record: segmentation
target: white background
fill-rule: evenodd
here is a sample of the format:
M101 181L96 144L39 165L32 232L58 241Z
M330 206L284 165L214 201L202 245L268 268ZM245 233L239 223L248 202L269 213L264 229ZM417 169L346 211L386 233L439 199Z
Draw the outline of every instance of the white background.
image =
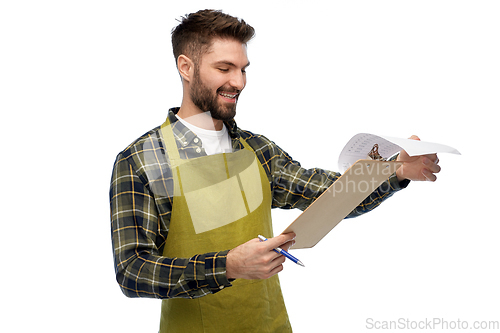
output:
M498 112L500 108L500 4L496 1L265 1L265 6L251 1L182 1L180 5L165 1L18 1L0 3L0 90L2 154L2 235L1 248L2 324L12 332L157 332L161 301L125 298L114 279L109 218L108 188L115 155L136 138L164 121L168 108L181 105L181 86L171 51L170 32L181 15L204 8L216 8L242 18L255 27L258 36L249 44L248 84L239 101L237 120L240 127L271 138L304 166L337 170L337 158L346 141L359 132L405 137L416 134L423 140L451 145L461 151L462 156L440 155L442 170L437 183L413 183L367 216L342 222L316 248L292 252L306 264L305 269L288 262L280 276L294 332L365 332L367 320L386 321L404 318L415 321L436 318L451 321L500 320L500 230L498 212ZM296 211L274 211L275 233L280 232L300 213Z

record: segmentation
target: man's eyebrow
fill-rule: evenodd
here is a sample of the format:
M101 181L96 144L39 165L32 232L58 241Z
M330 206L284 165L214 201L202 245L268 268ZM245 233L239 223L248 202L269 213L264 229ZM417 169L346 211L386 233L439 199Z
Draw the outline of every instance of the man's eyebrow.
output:
M219 61L218 61L213 64L216 65L226 65L234 67L239 67L237 66L233 63L229 61L223 60ZM249 62L242 68L245 68L249 66L250 64L250 62Z

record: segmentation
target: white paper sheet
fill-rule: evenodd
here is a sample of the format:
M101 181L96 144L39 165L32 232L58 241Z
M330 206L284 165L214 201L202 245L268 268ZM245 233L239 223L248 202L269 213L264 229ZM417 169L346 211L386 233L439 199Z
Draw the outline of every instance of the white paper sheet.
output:
M385 158L389 158L398 152L404 150L411 156L439 153L444 153L461 154L458 150L452 147L441 144L415 140L376 135L365 133L360 133L351 138L342 151L339 157L338 165L341 172L345 172L350 166L360 159L367 159L370 152L376 143L378 146L378 152L381 157Z

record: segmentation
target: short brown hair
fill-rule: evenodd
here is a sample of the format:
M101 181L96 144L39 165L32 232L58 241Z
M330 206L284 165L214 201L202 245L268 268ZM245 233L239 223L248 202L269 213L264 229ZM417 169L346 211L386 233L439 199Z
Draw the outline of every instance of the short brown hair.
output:
M255 30L243 20L223 13L219 10L201 10L195 13L189 14L181 18L180 24L172 30L172 43L173 51L176 63L179 55L183 54L187 56L197 64L202 54L208 51L214 38L231 38L245 44L255 35Z

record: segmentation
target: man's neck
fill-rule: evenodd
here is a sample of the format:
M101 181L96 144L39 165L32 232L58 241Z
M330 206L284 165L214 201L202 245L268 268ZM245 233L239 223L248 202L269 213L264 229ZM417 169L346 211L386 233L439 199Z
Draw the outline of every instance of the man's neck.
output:
M186 107L183 102L177 115L177 116L191 124L195 126L203 129L221 131L224 125L222 120L218 120L211 117L210 112L203 112L196 107L197 106L192 105L192 107Z

